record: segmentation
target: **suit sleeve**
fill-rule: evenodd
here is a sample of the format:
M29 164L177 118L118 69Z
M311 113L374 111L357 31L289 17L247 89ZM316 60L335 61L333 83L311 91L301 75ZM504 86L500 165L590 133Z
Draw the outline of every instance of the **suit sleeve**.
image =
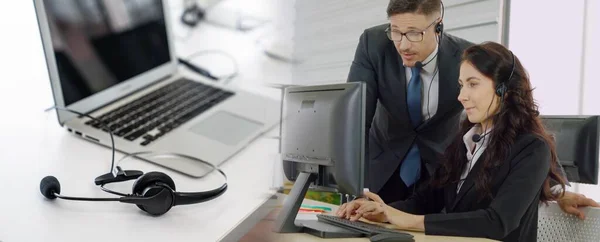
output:
M365 31L360 37L355 53L354 59L352 62L347 80L349 82L362 82L366 83L367 89L365 121L365 155L366 153L365 161L369 161L368 146L369 141L368 136L373 118L375 113L376 105L378 97L378 92L377 75L368 53L368 41L367 34Z
M401 211L408 213L419 215L423 215L433 213L439 213L443 209L444 205L444 194L443 189L434 188L428 185L428 182L426 182L415 191L408 199L402 201L398 201L388 204L392 207Z
M442 214L433 214L425 215L425 233L429 235L463 236L466 237L483 237L500 240L506 236L512 231L519 226L520 220L525 213L532 202L538 202L539 194L550 167L549 161L550 153L548 146L540 140L537 140L522 151L523 155L511 161L511 170L488 208L469 212Z

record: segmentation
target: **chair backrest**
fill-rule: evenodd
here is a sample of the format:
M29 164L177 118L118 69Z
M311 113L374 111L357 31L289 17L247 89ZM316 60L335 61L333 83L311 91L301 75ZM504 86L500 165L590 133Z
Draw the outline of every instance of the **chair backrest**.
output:
M596 242L600 241L600 209L587 207L585 208L579 208L587 215L584 221L575 216L566 213L561 210L557 203L549 203L549 207L542 204L539 209L537 240L539 242L558 242L562 241L569 242Z

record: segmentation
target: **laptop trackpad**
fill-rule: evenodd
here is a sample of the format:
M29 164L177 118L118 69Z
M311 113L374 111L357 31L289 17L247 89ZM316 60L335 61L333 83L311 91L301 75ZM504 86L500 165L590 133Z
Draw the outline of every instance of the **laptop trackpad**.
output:
M241 117L225 111L220 111L193 125L190 130L195 133L227 145L234 146L238 144L241 141L247 138L262 127L264 124Z

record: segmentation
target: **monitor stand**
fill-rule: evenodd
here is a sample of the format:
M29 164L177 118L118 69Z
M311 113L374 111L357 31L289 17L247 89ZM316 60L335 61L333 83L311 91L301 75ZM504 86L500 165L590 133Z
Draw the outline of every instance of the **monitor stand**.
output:
M296 224L296 217L310 184L317 179L317 173L300 172L300 173L284 203L282 210L279 213L274 225L273 231L279 233L300 233L302 232L310 234L323 238L345 238L364 237L364 234L342 228L315 220L298 220Z

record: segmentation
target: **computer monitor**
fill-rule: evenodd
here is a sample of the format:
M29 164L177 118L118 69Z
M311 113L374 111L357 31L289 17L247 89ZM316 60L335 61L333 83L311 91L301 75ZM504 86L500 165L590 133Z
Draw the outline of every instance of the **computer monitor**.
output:
M541 117L547 131L553 135L555 140L558 158L566 173L569 182L592 184L598 184L599 147L600 129L599 116L585 116L581 115L567 116L546 115Z
M276 221L274 231L279 233L307 231L307 229L321 234L323 231L345 233L344 229L332 226L315 221L295 223L295 219L309 186L325 188L329 188L337 192L357 196L361 195L364 187L365 151L365 118L366 84L356 82L324 85L287 87L284 91L281 142L282 161L284 165L284 173L288 180L295 182Z

